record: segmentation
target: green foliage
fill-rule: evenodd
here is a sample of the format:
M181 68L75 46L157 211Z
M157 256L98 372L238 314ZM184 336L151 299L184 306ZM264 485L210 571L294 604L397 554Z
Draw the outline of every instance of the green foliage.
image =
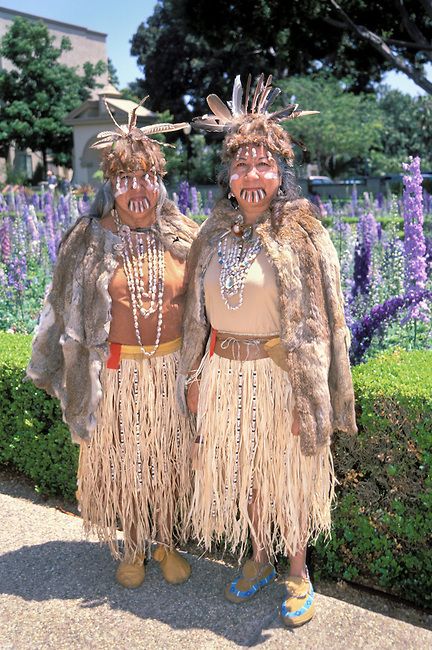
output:
M64 124L64 117L89 96L89 89L96 86L95 77L103 72L107 66L101 61L94 65L85 62L83 75L79 75L75 69L58 62L62 53L72 49L69 39L63 37L58 47L54 46L54 39L42 21L36 22L28 21L21 17L17 17L1 40L0 49L0 56L10 61L15 66L10 72L0 69L0 96L2 100L0 108L0 149L5 153L13 141L21 149L29 148L43 153L45 166L46 150L50 149L63 162L69 162L72 148L72 129Z
M333 443L336 474L339 482L337 493L337 507L334 514L332 539L327 543L321 541L316 545L317 568L322 575L338 577L378 587L424 606L431 606L432 560L429 545L432 526L432 371L432 351L417 351L409 352L396 348L354 368L353 373L359 434L353 437L338 433Z
M0 463L12 466L33 480L37 489L48 494L59 494L68 499L73 499L75 493L78 450L71 442L68 429L63 422L58 401L50 397L43 391L36 388L32 382L25 379L25 370L30 356L31 336L0 333Z
M383 128L382 116L373 96L346 92L347 84L325 74L319 73L305 77L293 77L287 81L278 82L284 93L285 103L298 103L302 110L318 110L321 114L298 119L287 124L287 128L294 136L307 144L308 157L319 164L321 172L336 177L348 172L365 173L364 162L368 157L370 150L380 145L380 134Z
M388 70L396 67L397 60L387 58L349 28L329 1L309 0L290 3L288 11L285 0L220 0L209 7L207 0L159 0L151 17L139 26L131 41L131 52L146 77L133 84L137 95L150 94L152 110L169 110L178 118L184 119L206 111L205 98L211 91L227 99L230 95L234 78L238 73L245 79L248 74L272 73L276 79L285 79L292 75L305 75L322 70L340 79L350 77L350 91L369 92ZM431 37L431 19L416 0L405 0L395 5L394 0L377 0L373 4L358 0L346 0L342 7L356 24L365 26L380 37L396 39L387 50L391 57L393 51L419 71L423 71L424 61L420 59L421 47L408 47L413 38L406 30L407 24L420 31L427 43ZM142 86L141 92L136 91L137 83Z
M399 91L383 86L379 91L377 105L382 114L383 128L380 133L381 141L380 148L371 152L371 173L379 173L383 170L387 172L401 173L400 161L410 156L419 156L422 160L422 167L424 171L432 170L432 97L428 96L412 97Z
M108 59L107 67L108 69L108 75L109 83L113 85L114 87L118 88L120 84L120 83L117 70L114 65L111 59L109 57Z
M217 171L220 164L218 147L217 144L207 143L204 136L200 134L193 133L188 137L186 141L178 138L175 144L175 149L166 149L164 152L167 162L167 175L171 187L178 186L181 181L186 179L192 184L204 185L216 183Z
M27 333L32 332L41 309L45 292L51 273L51 267L46 246L43 246L40 257L27 256L27 278L22 290L15 292L5 283L0 283L0 330L9 330L20 333ZM0 274L5 275L6 265L0 261Z

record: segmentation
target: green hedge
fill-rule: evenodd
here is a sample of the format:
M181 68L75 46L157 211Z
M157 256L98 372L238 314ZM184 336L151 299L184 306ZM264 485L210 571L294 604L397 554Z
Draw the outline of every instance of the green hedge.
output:
M378 588L426 606L432 604L432 555L430 548L432 523L432 351L408 351L396 350L385 353L353 369L359 435L355 437L338 434L333 443L336 473L339 483L337 494L337 506L334 513L332 539L326 544L320 540L315 549L316 571L328 576L342 578Z
M432 556L429 546L432 527L432 351L409 351L393 350L353 369L359 430L359 436L335 435L334 446L335 469L339 481L337 506L333 514L333 533L330 542L319 541L315 548L315 571L319 575L345 579L377 587L424 605L432 603ZM30 351L30 337L0 333L0 462L15 467L33 480L38 490L51 494L60 494L69 499L74 498L77 451L62 420L58 403L23 378Z
M78 447L71 442L69 431L62 419L58 401L51 398L43 391L37 389L31 381L25 380L25 368L28 362L31 346L31 337L17 334L0 333L0 464L13 466L34 481L37 490L47 494L60 494L68 499L74 499L76 487L76 473L78 453Z

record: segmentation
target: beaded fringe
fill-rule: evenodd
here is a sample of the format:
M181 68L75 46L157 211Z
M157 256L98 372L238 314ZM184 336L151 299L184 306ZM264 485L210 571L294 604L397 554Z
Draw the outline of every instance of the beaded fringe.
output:
M322 533L329 537L331 522L331 505L334 495L335 478L331 453L329 445L324 447L314 456L303 456L300 447L300 437L291 435L293 397L288 375L269 359L243 362L226 359L214 354L204 366L201 382L197 424L202 443L198 445L195 476L195 486L190 515L193 534L207 550L215 542L239 554L239 562L246 551L249 532L254 535L259 545L272 557L278 554L293 555ZM250 507L253 499L256 503L254 521L252 526Z
M184 520L189 508L191 484L190 451L194 433L187 419L178 414L175 397L175 388L178 360L178 353L147 359L123 359L118 370L103 369L101 380L103 397L98 412L98 424L90 444L81 443L78 476L78 498L86 534L96 533L100 541L107 543L114 558L133 563L137 554L142 555L148 543L155 540L171 545L178 535L180 523ZM118 523L123 531L123 548L119 547Z

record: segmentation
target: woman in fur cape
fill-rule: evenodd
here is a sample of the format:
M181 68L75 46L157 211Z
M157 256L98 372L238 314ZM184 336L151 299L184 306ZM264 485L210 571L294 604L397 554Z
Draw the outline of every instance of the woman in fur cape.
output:
M190 274L180 366L179 397L185 408L183 386L189 411L197 413L197 435L194 453L195 485L191 509L192 532L208 549L215 540L244 555L250 534L254 556L243 565L241 574L226 586L225 595L232 602L245 602L276 577L273 559L279 553L290 558L290 574L287 584L288 592L279 612L286 626L303 625L314 613L314 594L306 566L307 541L330 532L330 510L335 486L330 444L332 431L356 432L354 399L348 354L350 340L344 317L338 258L327 231L318 220L312 204L298 196L292 171L292 139L278 122L312 113L290 105L272 114L268 109L279 91L261 76L249 106L250 77L244 99L239 77L235 82L230 109L214 94L206 99L213 113L193 121L199 128L224 132L221 184L224 194L193 243L188 264Z
M136 128L136 109L131 112L128 125L117 125L115 130L100 133L94 147L103 151L102 167L106 181L97 195L89 215L78 220L62 240L51 286L34 341L28 375L37 385L60 400L64 419L69 426L74 441L80 444L77 496L86 532L96 532L100 540L108 543L113 556L120 561L116 574L119 584L129 588L138 587L144 579L144 557L151 540L159 542L152 556L159 562L165 579L171 583L183 583L190 575L190 565L174 548L176 528L188 511L191 485L189 451L193 435L188 419L179 415L175 404L175 390L185 292L185 262L197 226L178 211L177 207L169 200L162 179L165 172L165 161L158 142L150 138L150 134L183 129L187 124L160 124ZM119 544L117 527L119 522L123 531L123 544Z

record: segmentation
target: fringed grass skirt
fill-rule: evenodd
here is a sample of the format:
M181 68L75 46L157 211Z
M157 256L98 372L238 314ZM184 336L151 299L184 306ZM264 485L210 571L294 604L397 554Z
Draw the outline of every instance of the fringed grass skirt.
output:
M96 533L101 542L107 542L114 558L133 562L137 554L143 554L148 543L153 539L169 544L180 534L179 523L184 521L189 510L191 485L190 451L194 433L187 419L179 415L176 404L175 387L179 352L171 354L149 358L122 359L118 371L104 368L102 372L102 398L98 412L98 423L90 444L81 444L78 475L78 499L86 533ZM122 528L124 535L123 550L119 547L118 524Z
M223 358L215 354L204 365L201 381L197 420L198 434L202 440L197 449L195 484L190 516L194 536L209 550L213 541L242 556L246 550L249 532L272 558L277 554L293 555L321 533L329 534L331 522L330 510L334 491L334 474L330 446L325 446L314 456L305 456L300 450L300 437L291 434L293 403L292 391L287 373L267 358L251 361L240 361ZM255 514L252 521L251 506L253 500Z

